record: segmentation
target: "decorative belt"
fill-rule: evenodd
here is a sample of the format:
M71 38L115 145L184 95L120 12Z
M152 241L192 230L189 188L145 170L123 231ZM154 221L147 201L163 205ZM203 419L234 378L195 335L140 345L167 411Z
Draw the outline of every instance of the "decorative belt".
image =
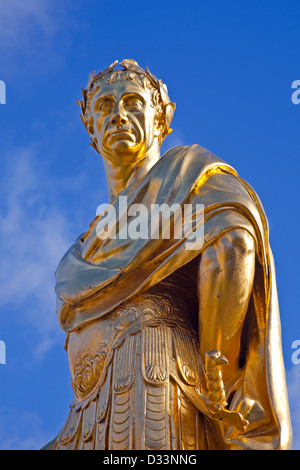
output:
M94 355L88 354L75 366L72 386L80 407L93 398L105 382L107 371L114 357L114 366L116 370L114 387L116 392L120 392L129 386L127 376L133 379L130 369L134 370L136 342L134 338L138 333L142 331L142 345L141 350L144 358L142 374L145 380L158 385L163 383L169 379L169 366L170 352L167 345L166 329L173 328L172 338L174 350L173 357L175 357L182 377L187 385L198 385L199 377L199 356L197 344L197 334L181 325L174 319L166 317L148 318L143 316L117 334L108 348L102 344Z

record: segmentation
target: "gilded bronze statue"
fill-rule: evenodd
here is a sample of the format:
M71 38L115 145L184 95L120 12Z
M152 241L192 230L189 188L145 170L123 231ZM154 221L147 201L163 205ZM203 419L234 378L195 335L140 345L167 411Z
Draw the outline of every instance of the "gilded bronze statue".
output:
M289 449L291 445L291 429L283 360L274 264L268 236L268 222L259 198L249 184L240 177L234 168L199 145L175 147L160 156L161 144L169 133L175 107L169 98L167 87L149 71L141 68L133 59L116 62L102 72L91 74L80 105L82 120L92 141L92 145L103 158L111 206L119 215L121 202L126 199L129 208L154 206L175 207L171 220L172 229L170 237L162 237L165 228L160 221L159 236L123 237L125 221L118 215L112 227L103 229L107 211L97 215L86 232L79 237L61 260L56 273L57 312L61 328L67 333L65 346L68 356L74 397L65 425L48 448L61 449L155 450L248 449ZM191 207L190 219L202 226L203 242L191 250L190 237L197 227L179 237L173 235L180 218L179 211L187 204ZM202 219L197 219L197 209L204 207Z

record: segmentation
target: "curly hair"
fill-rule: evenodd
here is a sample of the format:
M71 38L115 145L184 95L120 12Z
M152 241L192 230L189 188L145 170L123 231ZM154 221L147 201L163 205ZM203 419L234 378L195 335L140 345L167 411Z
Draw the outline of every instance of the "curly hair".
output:
M82 113L81 116L82 121L91 139L91 145L99 153L98 143L94 133L94 128L93 117L91 109L91 102L95 93L99 91L104 84L114 83L125 80L133 82L144 89L150 90L151 102L152 106L156 108L158 116L158 120L161 125L162 131L158 138L159 146L171 131L170 126L175 109L175 104L170 101L168 94L167 87L150 72L148 68L144 70L133 60L126 59L119 63L123 68L123 70L113 70L118 61L116 61L109 67L95 76L95 71L90 75L86 90L82 89L83 101L77 101L81 108Z

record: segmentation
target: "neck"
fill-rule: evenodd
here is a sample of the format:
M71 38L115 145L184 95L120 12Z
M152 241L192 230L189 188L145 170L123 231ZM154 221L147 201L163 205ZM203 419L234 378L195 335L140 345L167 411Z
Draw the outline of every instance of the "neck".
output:
M145 176L154 165L160 159L160 149L158 144L152 146L147 154L137 162L124 164L116 163L104 158L104 166L106 174L108 186L110 203L116 198L116 196L130 184L135 183Z

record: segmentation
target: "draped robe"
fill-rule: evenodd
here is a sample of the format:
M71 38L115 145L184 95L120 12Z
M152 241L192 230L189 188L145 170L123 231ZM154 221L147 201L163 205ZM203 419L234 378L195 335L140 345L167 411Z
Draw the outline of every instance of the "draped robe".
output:
M112 315L161 286L165 289L165 282L189 265L224 234L232 229L245 229L256 239L256 269L252 293L243 331L243 358L238 379L224 384L230 409L240 410L249 421L249 426L243 431L201 414L201 420L196 423L205 430L205 446L198 440L200 448L241 449L288 449L291 445L291 430L281 343L280 324L274 264L268 237L268 224L261 202L253 189L237 173L231 166L199 145L187 147L177 147L170 150L159 160L141 180L127 186L120 195L127 197L128 207L138 203L148 207L152 204L184 205L190 203L194 209L199 204L204 204L204 219L197 220L196 208L192 216L203 228L203 245L196 250L190 249L189 233L185 233L180 239L170 238L125 239L113 238L100 239L97 233L97 224L102 216L97 216L86 233L79 237L60 262L56 274L57 311L60 325L67 335L67 351L70 338L87 330L91 331L100 322L105 323ZM108 345L111 356L109 361L107 351L98 351L98 364L101 370L94 380L92 389L88 394L78 395L71 405L70 415L55 444L55 448L84 448L100 423L109 406L99 402L101 393L112 384L105 381L117 366L114 362L120 342L118 337L115 346ZM182 340L181 349L183 355L186 347L184 341L191 341L195 364L199 359L197 379L201 389L205 390L202 359L197 357L197 332L191 332L190 339ZM186 377L181 386L178 380L178 393L189 403L195 384ZM137 331L122 331L127 357L133 349L133 339L126 343L128 337L134 338L139 329L137 321L129 326ZM156 337L156 341L164 341L159 329L152 324L148 328ZM79 416L81 416L82 438L74 437L79 432ZM175 213L173 219L174 227L180 219L180 214ZM169 395L169 404L166 400L163 406L170 412L171 400ZM120 201L118 197L113 203L117 214ZM116 225L117 233L122 229L122 221L118 220ZM128 448L136 448L139 444L131 440ZM164 443L164 448L171 448L170 439ZM111 398L109 389L106 394L106 403ZM189 333L183 328L178 337ZM92 448L97 448L94 436ZM135 371L137 364L130 362ZM109 439L102 445L109 446ZM134 415L134 411L129 409L129 414ZM171 365L167 373L171 376ZM164 383L171 379L164 377Z

